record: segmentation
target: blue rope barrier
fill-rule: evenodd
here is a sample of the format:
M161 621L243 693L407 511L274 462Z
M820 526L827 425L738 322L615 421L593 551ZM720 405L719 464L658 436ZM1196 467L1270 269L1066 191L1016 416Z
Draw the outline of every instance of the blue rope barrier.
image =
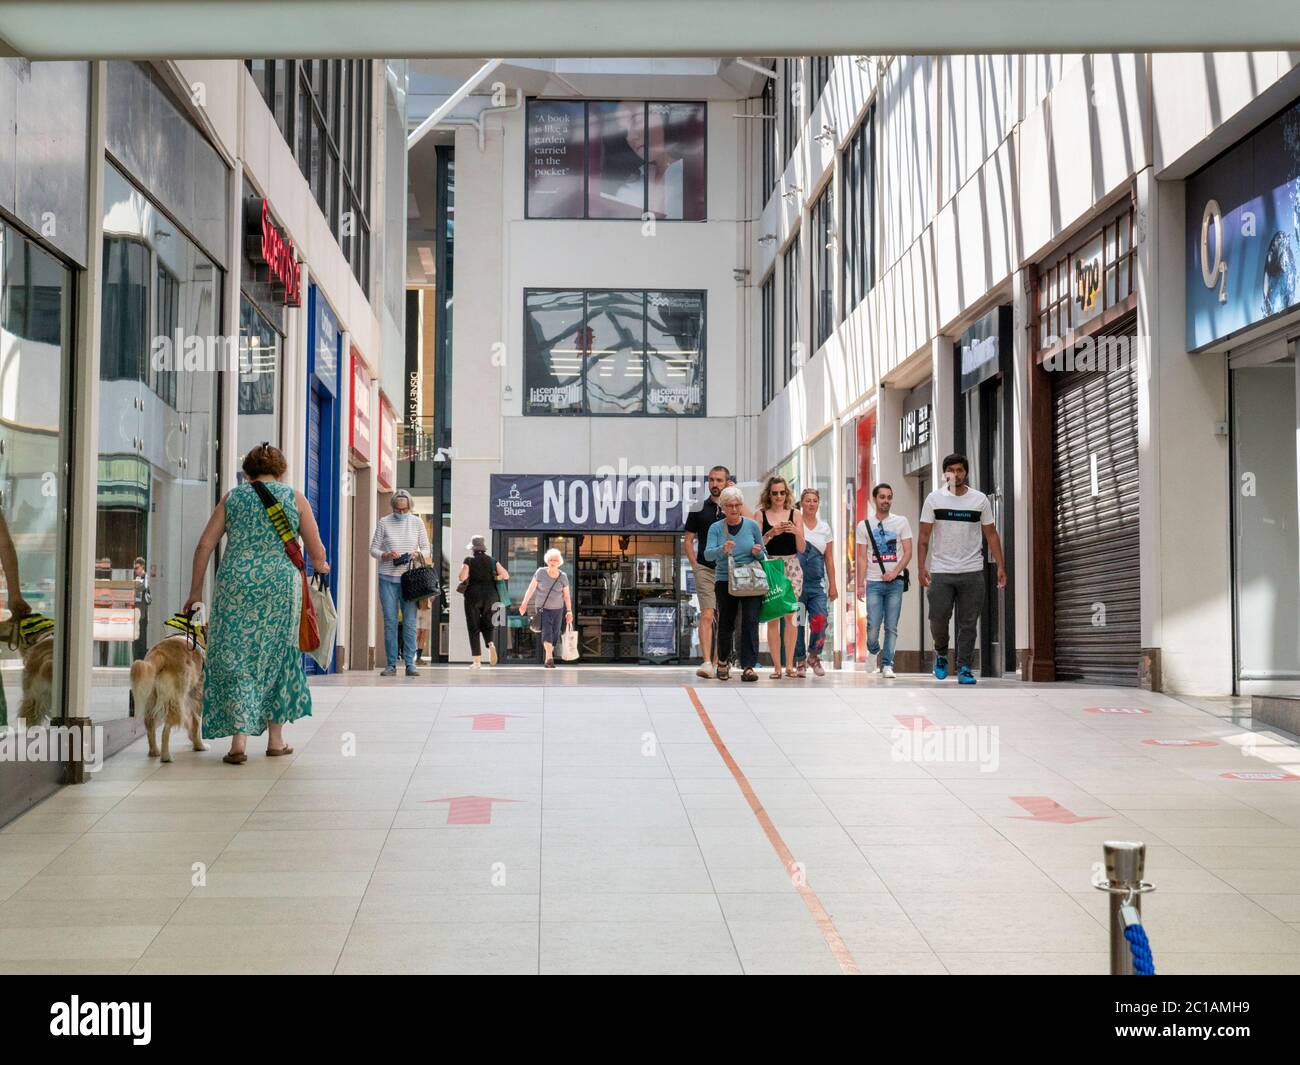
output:
M1146 976L1156 975L1153 956L1145 930L1141 924L1132 924L1124 928L1124 935L1129 945L1133 961L1135 975Z

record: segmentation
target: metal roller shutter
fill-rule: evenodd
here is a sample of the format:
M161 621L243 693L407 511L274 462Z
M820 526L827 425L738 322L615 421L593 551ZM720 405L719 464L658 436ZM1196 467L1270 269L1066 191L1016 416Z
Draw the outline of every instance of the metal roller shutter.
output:
M1054 592L1055 666L1057 679L1136 686L1141 648L1137 392L1135 367L1120 370L1060 373L1053 388L1054 538ZM1132 333L1130 322L1110 334Z

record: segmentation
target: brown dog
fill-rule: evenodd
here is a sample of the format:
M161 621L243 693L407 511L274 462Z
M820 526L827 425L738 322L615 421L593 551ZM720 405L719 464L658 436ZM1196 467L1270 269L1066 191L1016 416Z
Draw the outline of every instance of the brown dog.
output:
M209 749L201 737L204 653L184 636L173 636L161 640L148 651L144 659L134 662L131 668L131 683L135 705L145 719L150 757L160 756L155 730L162 725L161 762L172 762L169 743L172 727L184 727L196 752Z
M23 650L22 697L19 708L19 716L28 728L44 724L49 718L52 699L53 662L54 642L53 637L47 636Z

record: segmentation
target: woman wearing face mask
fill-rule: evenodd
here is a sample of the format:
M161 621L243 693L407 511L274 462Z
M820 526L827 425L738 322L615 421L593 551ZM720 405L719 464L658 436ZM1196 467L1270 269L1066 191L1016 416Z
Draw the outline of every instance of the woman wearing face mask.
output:
M430 543L422 520L411 512L413 498L405 489L398 489L391 496L392 514L378 521L370 546L370 554L379 561L379 589L383 617L386 666L380 676L395 676L397 671L399 636L398 611L401 607L401 653L407 677L419 676L415 663L418 610L416 604L401 602L401 578L415 554L430 555Z

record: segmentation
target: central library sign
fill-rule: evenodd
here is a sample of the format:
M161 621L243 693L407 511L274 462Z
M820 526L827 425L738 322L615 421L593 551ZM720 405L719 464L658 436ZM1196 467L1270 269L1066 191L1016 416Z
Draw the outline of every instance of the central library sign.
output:
M580 475L492 475L491 480L491 528L504 530L575 531L623 533L683 532L687 516L707 495L707 478L686 476Z

